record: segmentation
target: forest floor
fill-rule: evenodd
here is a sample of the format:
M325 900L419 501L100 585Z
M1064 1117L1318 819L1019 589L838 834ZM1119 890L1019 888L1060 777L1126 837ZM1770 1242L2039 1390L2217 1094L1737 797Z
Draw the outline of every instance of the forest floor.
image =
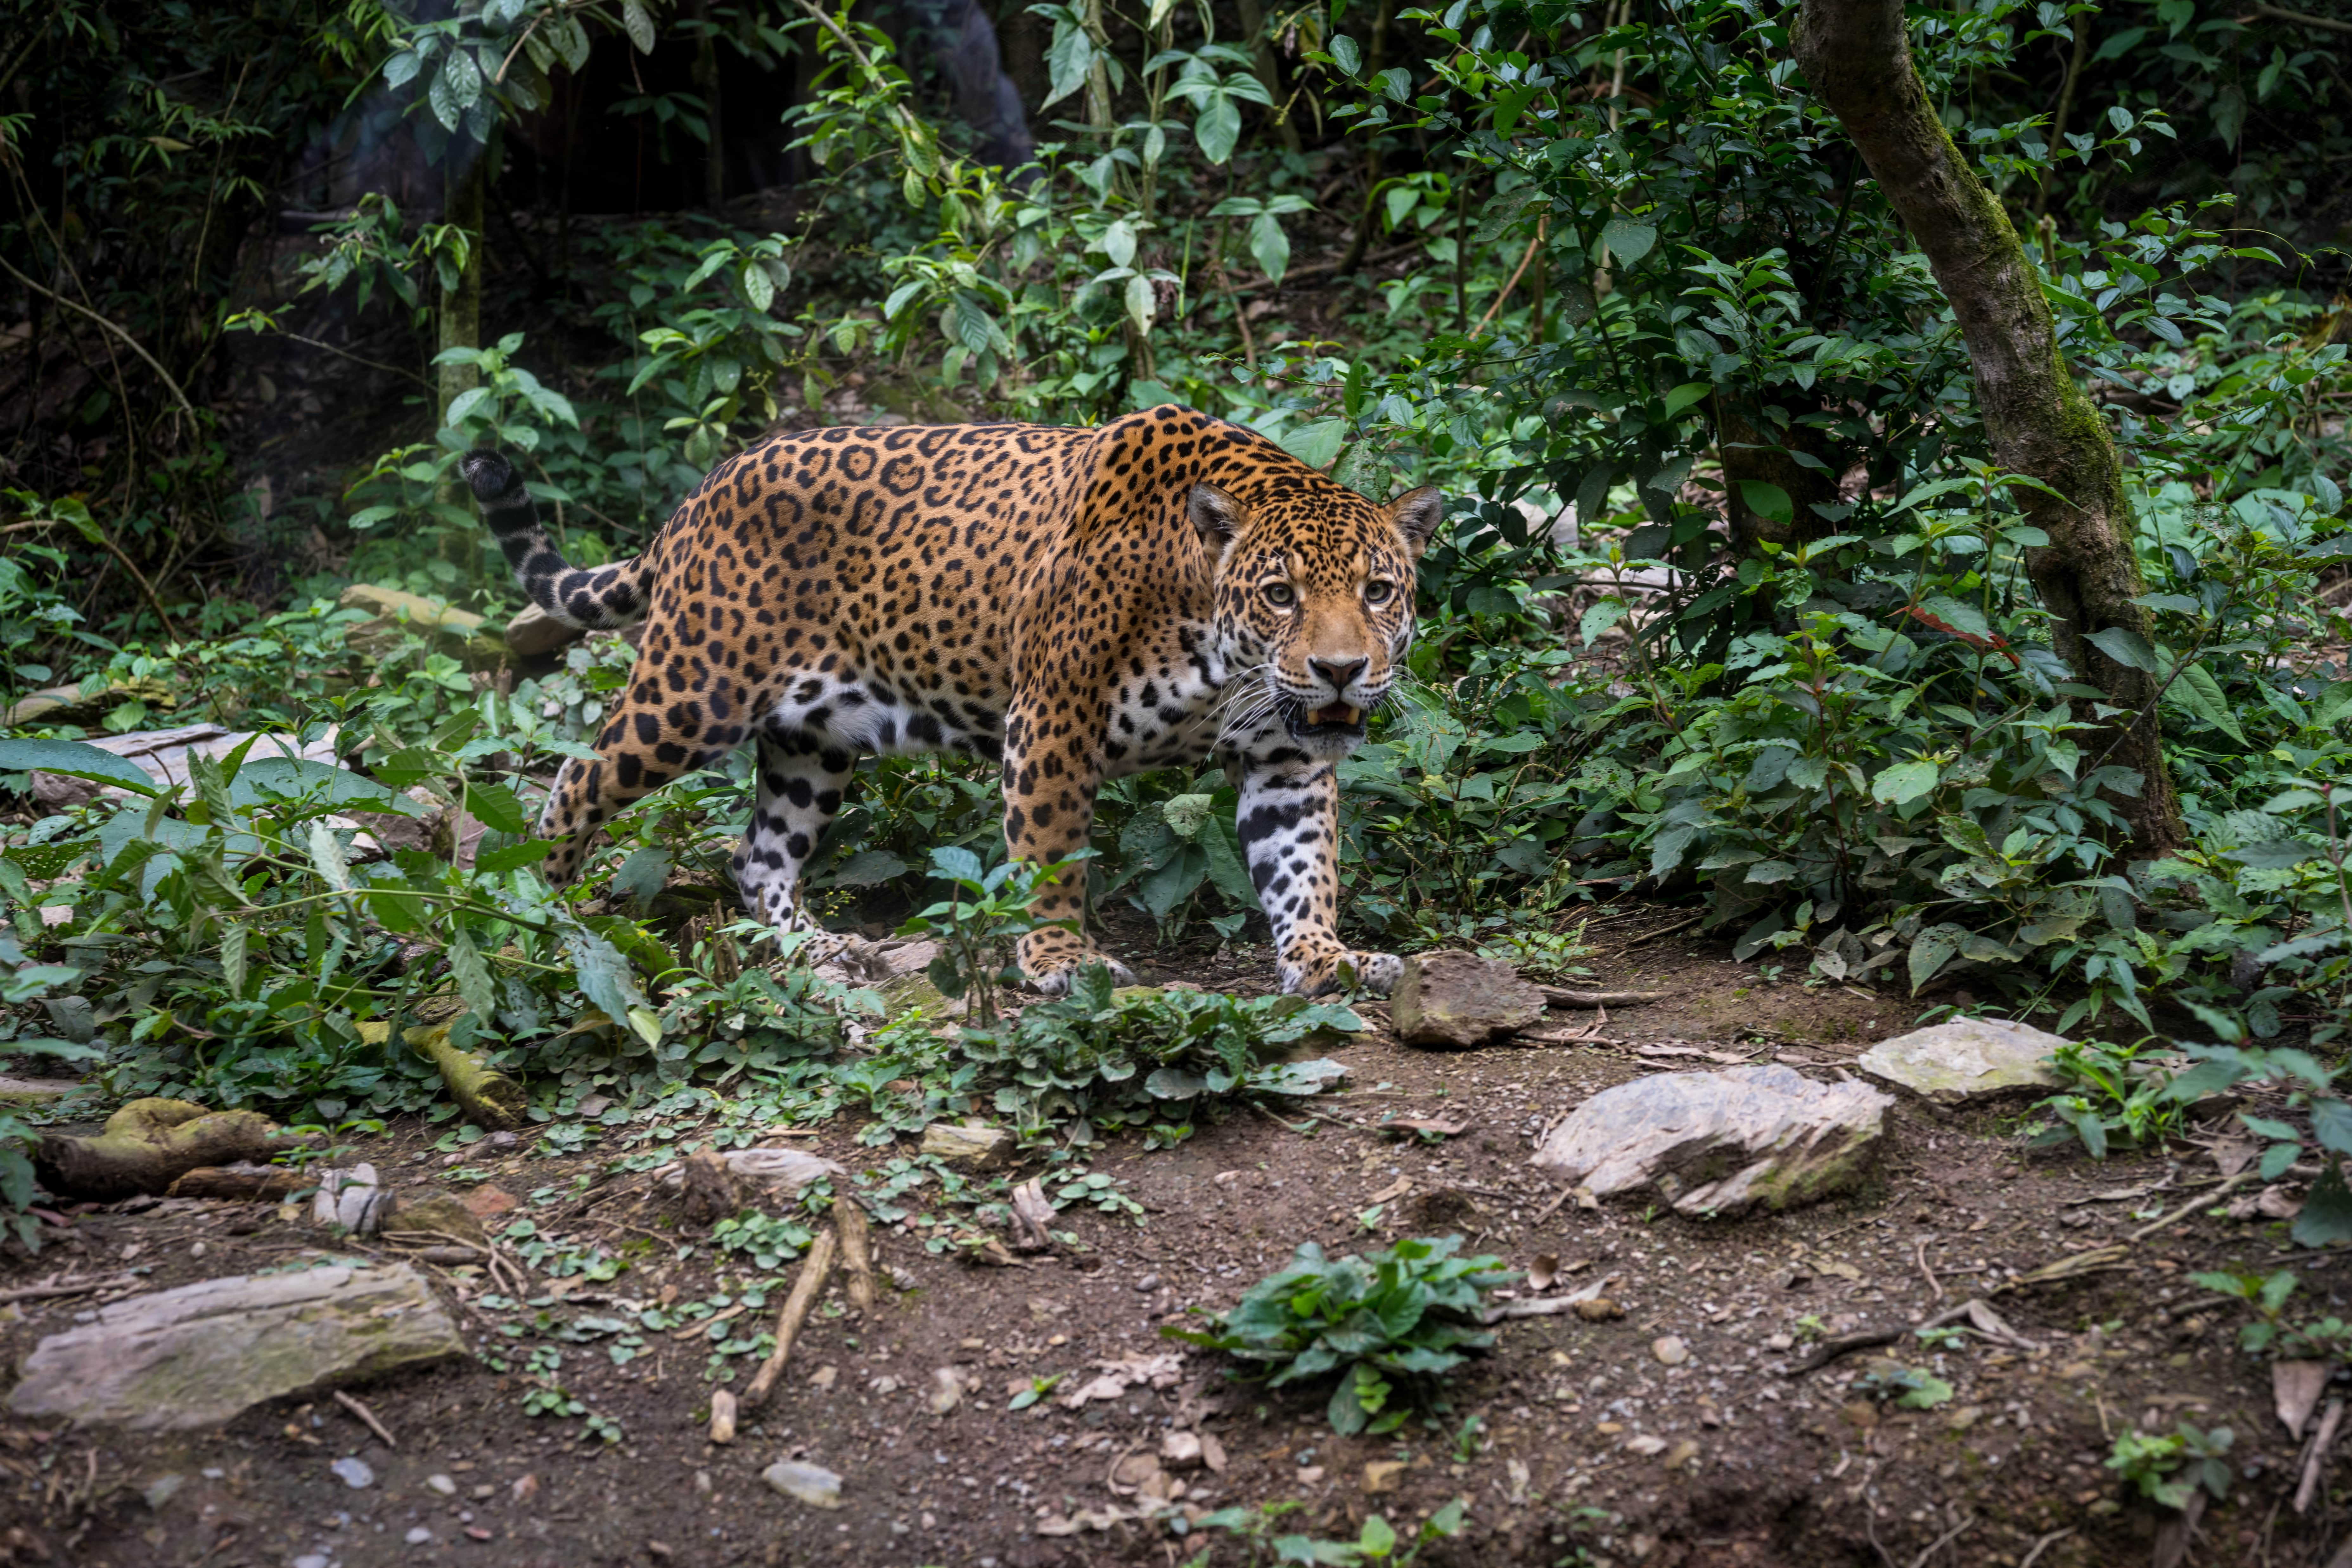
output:
M776 1394L726 1447L708 1443L707 1327L642 1332L625 1363L606 1323L741 1290L744 1269L706 1247L677 1263L676 1199L582 1186L608 1159L478 1144L449 1160L415 1122L359 1145L402 1194L509 1192L545 1236L598 1239L633 1262L608 1282L533 1277L524 1303L465 1270L433 1270L467 1339L517 1369L456 1362L356 1389L398 1447L325 1396L253 1409L220 1430L187 1435L39 1429L0 1416L0 1561L110 1568L355 1568L453 1561L528 1568L658 1563L989 1568L1255 1562L1227 1534L1140 1520L1132 1488L1172 1425L1209 1436L1223 1468L1181 1470L1180 1508L1283 1505L1275 1531L1352 1541L1371 1512L1401 1530L1462 1499L1468 1523L1423 1563L2082 1567L2164 1561L2183 1533L2104 1463L2123 1431L2229 1426L2233 1487L2198 1523L2187 1563L2320 1566L2352 1521L2352 1476L2297 1514L2298 1446L2273 1413L2268 1367L2235 1348L2243 1312L2190 1283L2198 1269L2305 1270L2304 1304L2344 1302L2344 1258L2287 1250L2281 1225L2199 1211L2068 1278L2037 1285L2022 1276L2135 1233L2218 1176L2209 1146L2091 1163L2076 1149L2027 1152L2014 1114L1896 1105L1872 1178L1847 1195L1785 1215L1708 1223L1631 1205L1583 1210L1528 1158L1539 1132L1595 1091L1643 1074L1713 1065L1659 1046L1789 1063L1822 1077L1916 1016L1917 1002L1847 988L1768 984L1656 910L1644 943L1595 931L1599 983L1668 991L1669 1000L1610 1015L1602 1040L1433 1054L1398 1045L1371 1004L1341 1094L1293 1104L1299 1124L1240 1111L1159 1152L1126 1139L1095 1160L1144 1211L1140 1221L1076 1205L1060 1216L1081 1245L1007 1268L929 1250L912 1228L877 1231L884 1301L861 1316L833 1296L812 1320ZM1338 1439L1319 1397L1228 1383L1217 1355L1186 1352L1171 1384L1069 1409L1060 1400L1109 1363L1187 1351L1159 1334L1195 1307L1223 1309L1308 1240L1335 1254L1454 1231L1517 1269L1554 1256L1567 1289L1606 1277L1623 1318L1533 1317L1504 1323L1496 1348L1452 1379L1439 1426ZM371 1250L310 1224L308 1208L142 1199L75 1212L36 1258L0 1265L0 1293L59 1275L149 1268L137 1290ZM2033 1350L1979 1341L1933 1353L1910 1342L1796 1372L1813 1342L1927 1319L1982 1297ZM1115 927L1108 943L1145 976L1252 994L1274 984L1266 952L1153 953L1147 929ZM624 1433L615 1446L523 1410L522 1345L557 1345L565 1389ZM1951 1400L1918 1412L1866 1400L1852 1385L1887 1350L1949 1382ZM89 1297L0 1306L0 1360L10 1365L95 1306ZM840 1473L843 1506L824 1512L778 1494L761 1471L791 1458ZM886 1159L845 1116L792 1143L865 1170ZM1396 1114L1460 1124L1458 1135L1378 1131ZM1011 1394L1059 1373L1055 1392L1016 1413ZM353 1489L329 1467L355 1455L373 1479ZM933 1411L944 1367L963 1393L951 1411Z

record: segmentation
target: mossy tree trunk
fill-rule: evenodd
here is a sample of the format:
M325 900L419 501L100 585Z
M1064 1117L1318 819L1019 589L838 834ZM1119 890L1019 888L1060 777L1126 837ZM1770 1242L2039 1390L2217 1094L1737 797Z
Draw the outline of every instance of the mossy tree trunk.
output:
M1941 123L1910 58L1903 0L1804 0L1792 34L1793 53L1812 89L1838 118L1927 259L1953 310L1972 362L1979 403L1993 457L2003 468L2049 485L2056 495L2020 488L2021 506L2052 542L2028 552L2027 567L2052 620L2055 650L2082 678L2108 694L2107 724L2127 728L2111 760L2141 773L2141 793L2117 801L2140 854L2161 855L2181 847L2187 837L2160 746L2156 677L2110 659L2087 639L2108 627L2124 627L2153 642L2150 616L2132 600L2146 591L2137 568L2119 460L2105 424L2060 355L2053 318L2032 266L2006 212L1967 163Z
M480 303L486 187L488 172L488 151L478 146L452 145L445 173L445 222L465 230L469 238L467 260L456 289L442 290L437 313L436 353L457 348L475 349L480 346ZM452 401L478 384L478 373L474 366L444 364L436 368L438 407L444 418Z

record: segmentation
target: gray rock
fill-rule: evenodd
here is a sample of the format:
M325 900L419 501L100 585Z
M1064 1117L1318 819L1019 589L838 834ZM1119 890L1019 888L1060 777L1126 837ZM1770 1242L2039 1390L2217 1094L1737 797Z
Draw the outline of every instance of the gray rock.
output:
M530 658L553 652L585 636L585 631L566 625L535 604L522 611L507 625L504 635L508 651L518 658Z
M933 1123L925 1128L919 1152L976 1172L1002 1169L1009 1163L1014 1148L1014 1134L1006 1129L945 1123Z
M1440 952L1406 956L1391 1004L1391 1024L1399 1038L1409 1046L1467 1047L1526 1028L1542 1017L1547 1001L1541 989L1521 979L1512 966L1460 952Z
M817 1179L845 1175L845 1167L835 1162L794 1148L760 1148L719 1151L733 1178L763 1188L774 1198L788 1200ZM655 1172L656 1182L667 1191L681 1191L684 1184L682 1164L663 1166Z
M466 1353L460 1336L422 1278L405 1265L363 1268L328 1268L261 1277L230 1277L125 1300L100 1309L94 1321L42 1339L24 1363L8 1406L19 1416L59 1415L135 1430L184 1430L219 1425L258 1402Z
M1962 1019L1923 1028L1878 1043L1858 1059L1856 1068L1872 1077L1944 1105L1958 1105L2045 1094L2062 1087L2062 1081L2042 1060L2067 1040L2028 1025L2000 1019Z
M81 1083L74 1080L19 1079L0 1076L0 1105L36 1105L59 1099L84 1087Z
M778 1492L815 1508L832 1510L841 1508L842 1477L817 1465L781 1460L762 1472L762 1479Z
M1778 1210L1810 1203L1852 1184L1874 1152L1893 1098L1856 1082L1817 1083L1781 1065L1651 1076L1612 1088L1586 1101L1544 1140L1533 1161L1601 1196L1651 1191L1687 1215L1729 1217L1759 1206Z
M331 1473L353 1489L365 1489L373 1484L375 1478L372 1467L355 1457L346 1457L333 1461L329 1468Z

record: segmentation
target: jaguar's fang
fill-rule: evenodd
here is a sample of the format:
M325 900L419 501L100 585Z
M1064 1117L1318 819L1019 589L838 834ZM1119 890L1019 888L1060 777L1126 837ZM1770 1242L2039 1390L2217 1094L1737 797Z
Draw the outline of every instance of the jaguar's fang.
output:
M1360 722L1362 716L1360 710L1349 705L1334 703L1308 714L1310 721L1318 725L1353 726Z

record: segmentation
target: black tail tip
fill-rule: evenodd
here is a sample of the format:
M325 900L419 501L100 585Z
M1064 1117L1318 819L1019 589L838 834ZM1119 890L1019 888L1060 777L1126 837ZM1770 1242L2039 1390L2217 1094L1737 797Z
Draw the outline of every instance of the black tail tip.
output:
M517 478L510 463L498 451L482 450L469 453L460 459L458 468L479 503L488 504L502 498L517 486Z

